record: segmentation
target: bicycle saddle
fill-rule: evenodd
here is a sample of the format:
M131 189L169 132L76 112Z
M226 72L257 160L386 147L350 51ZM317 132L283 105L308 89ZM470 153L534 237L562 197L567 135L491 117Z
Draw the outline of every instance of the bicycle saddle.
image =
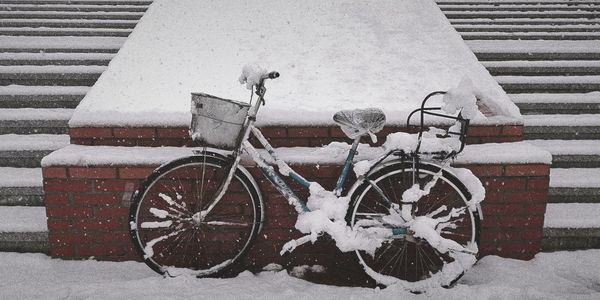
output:
M369 135L374 143L377 142L377 138L374 134L380 131L384 127L386 119L385 115L381 109L375 108L368 108L366 109L344 110L338 112L333 116L333 120L340 126L343 132L350 138L354 139L360 136Z

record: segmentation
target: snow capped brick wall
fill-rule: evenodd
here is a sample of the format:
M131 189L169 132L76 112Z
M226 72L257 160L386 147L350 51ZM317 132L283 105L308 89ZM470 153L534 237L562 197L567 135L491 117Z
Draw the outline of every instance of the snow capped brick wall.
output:
M190 119L189 106L191 92L201 91L232 99L247 101L250 93L236 82L243 65L257 62L266 68L281 71L282 77L269 83L268 102L259 117L259 125L295 125L307 126L330 125L332 114L341 109L365 107L382 107L392 125L402 124L410 111L415 108L426 94L435 90L446 90L454 86L466 75L473 79L483 101L500 116L487 120L480 118L475 122L497 124L521 119L518 110L475 57L431 0L415 1L410 0L369 2L343 1L261 1L259 6L254 2L235 1L157 0L150 8L120 51L77 109L70 123L70 127L187 127Z

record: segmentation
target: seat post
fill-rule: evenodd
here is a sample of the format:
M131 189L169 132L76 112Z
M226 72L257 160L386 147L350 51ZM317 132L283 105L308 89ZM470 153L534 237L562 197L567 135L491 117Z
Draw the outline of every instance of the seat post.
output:
M348 155L344 164L341 172L336 184L336 189L335 187L334 193L336 196L340 196L345 182L350 171L350 167L351 167L353 162L354 156L358 153L357 148L360 142L361 136L359 136L354 139L351 149L349 151Z

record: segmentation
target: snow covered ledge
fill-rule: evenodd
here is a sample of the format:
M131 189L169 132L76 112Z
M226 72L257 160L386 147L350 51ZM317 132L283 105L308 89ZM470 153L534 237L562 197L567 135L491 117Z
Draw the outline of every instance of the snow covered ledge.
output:
M248 101L249 92L236 82L243 65L256 62L283 75L268 85L267 104L260 113L258 125L266 129L265 134L277 146L320 146L345 137L333 126L332 115L339 109L381 107L387 115L389 130L383 136L402 127L409 112L416 108L425 95L434 90L446 90L456 85L463 76L470 76L479 92L480 103L486 106L491 116L474 119L471 142L500 142L521 140L522 120L518 109L468 48L432 0L413 1L409 0L368 2L308 1L261 1L260 6L248 1L157 0L152 5L109 66L76 110L70 122L72 143L90 145L156 146L167 145L189 145L187 130L190 120L189 105L191 92L201 91L225 98Z
M76 259L93 257L103 260L137 260L128 235L128 215L131 195L143 179L149 175L155 167L169 160L192 154L191 148L169 147L136 147L88 146L72 145L52 153L42 161L51 255L58 257ZM469 145L457 159L454 165L469 168L480 178L486 187L486 197L482 206L484 218L481 224L481 250L483 255L493 254L511 258L529 259L539 252L548 191L550 154L523 142L513 143ZM355 267L361 272L352 254L340 254L334 244L324 240L317 244L300 247L291 256L281 257L278 253L284 243L291 239L300 237L299 232L293 229L296 213L270 185L257 168L247 164L248 168L258 181L265 200L266 221L261 234L244 263L247 268L261 267L273 262L285 265L341 264L341 267ZM294 148L280 149L280 158L290 162L298 172L329 187L334 185L348 146L336 143L324 148ZM367 159L370 151L359 149L360 156L357 160Z

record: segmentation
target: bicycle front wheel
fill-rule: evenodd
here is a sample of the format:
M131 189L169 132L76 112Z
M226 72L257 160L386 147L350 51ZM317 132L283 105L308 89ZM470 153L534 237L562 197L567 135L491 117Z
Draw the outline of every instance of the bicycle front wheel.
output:
M188 157L176 160L160 167L144 181L134 195L130 212L130 233L135 247L147 265L160 274L167 274L173 276L184 273L190 273L200 276L218 275L222 274L244 255L259 231L262 223L262 200L257 185L247 171L238 168L225 194L214 208L206 215L199 213L207 208L229 171L229 163L224 157L204 155Z
M379 282L387 285L402 282L411 290L421 290L429 286L449 286L458 280L470 265L458 260L457 255L467 260L475 261L475 255L463 253L442 253L423 239L415 237L410 232L389 237L372 255L363 251L356 251L359 260L368 274ZM418 164L395 162L370 175L368 179L355 189L351 197L351 205L346 219L353 228L360 220L380 220L389 214L391 206L395 204L401 205L402 193L418 182L422 187L433 178L440 170L438 166L427 164ZM443 169L441 176L428 195L423 197L414 205L412 213L413 218L421 216L447 216L449 226L445 226L439 233L441 237L454 241L466 248L477 249L479 241L479 213L470 209L467 202L471 197L465 186L453 175Z

